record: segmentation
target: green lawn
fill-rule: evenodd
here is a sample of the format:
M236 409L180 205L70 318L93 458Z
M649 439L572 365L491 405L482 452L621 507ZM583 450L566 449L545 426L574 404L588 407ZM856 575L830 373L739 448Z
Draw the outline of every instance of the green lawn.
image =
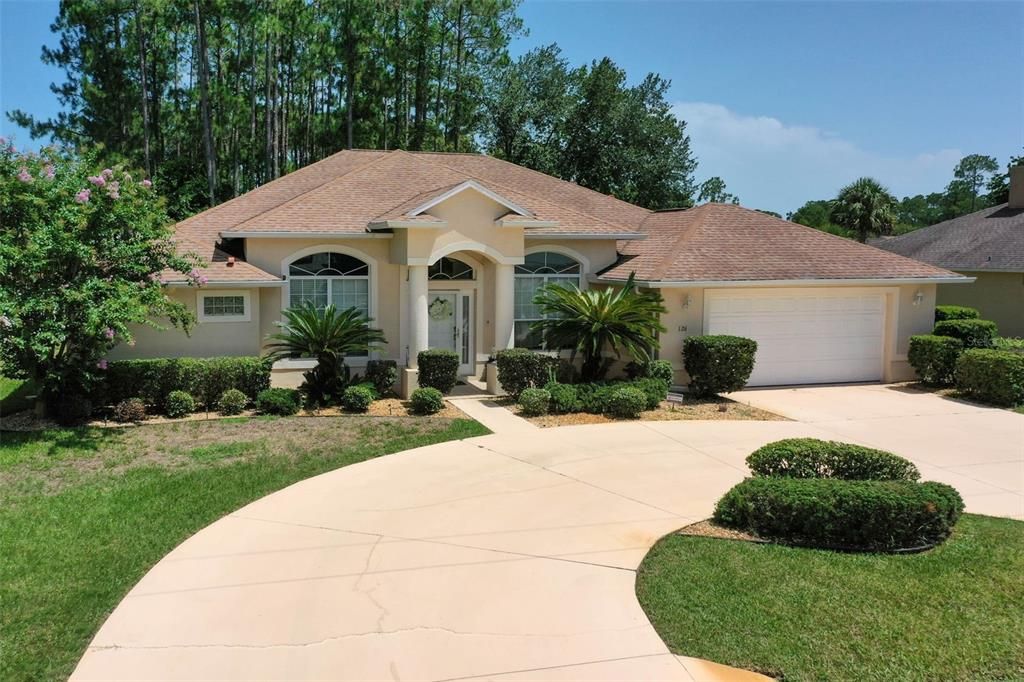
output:
M932 551L914 555L846 554L700 537L670 535L658 543L640 566L636 592L652 623L673 652L708 659L777 676L788 682L808 680L904 681L917 680L1024 680L1024 522L965 514L951 539Z
M66 679L103 619L147 569L188 536L222 516L266 494L313 475L378 456L418 446L488 433L476 421L417 418L357 418L352 417L213 420L119 429L74 429L31 434L0 432L0 634L0 681Z
M7 378L0 375L0 417L32 407L32 400L28 397L34 393L32 382Z

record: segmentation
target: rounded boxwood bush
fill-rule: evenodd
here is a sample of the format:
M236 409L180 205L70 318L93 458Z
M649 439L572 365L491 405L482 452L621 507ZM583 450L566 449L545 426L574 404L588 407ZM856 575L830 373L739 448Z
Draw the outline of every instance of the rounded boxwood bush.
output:
M951 337L959 339L963 344L965 348L991 348L998 333L997 325L993 321L976 319L954 319L941 321L935 324L933 331L934 335Z
M121 401L115 405L112 411L112 419L117 422L124 423L136 423L146 420L146 410L145 403L139 398L130 398Z
M449 393L456 384L459 364L459 355L454 351L443 349L430 349L420 352L417 357L418 369L418 382L420 387L433 388L444 394Z
M511 349L504 349L495 353L495 359L498 375L498 380L503 390L513 399L517 399L523 390L537 385L541 369L541 355L522 348L513 348Z
M717 503L713 518L718 524L784 543L811 547L852 550L885 551L928 547L942 541L949 536L964 507L961 497L953 487L936 482L896 481L850 481L820 478L810 479L758 477L747 479L733 487Z
M627 384L642 391L646 398L645 410L655 410L667 399L669 387L668 383L659 378L649 377L634 380Z
M355 412L366 412L369 408L376 396L374 391L370 386L364 385L354 385L346 388L343 392L341 398L341 405L345 410Z
M263 414L283 416L290 416L298 413L301 407L301 394L298 390L283 388L270 388L258 393L255 402L257 411Z
M1024 353L1003 350L985 349L971 349L965 351L958 360L954 374L957 388L966 395L981 401L1003 406L1012 406L1024 404Z
M217 409L220 414L228 416L240 414L245 408L248 402L248 399L245 393L238 389L228 389L221 394L217 402Z
M374 388L379 396L387 396L393 394L393 388L398 380L398 371L397 362L393 360L369 360L367 364L365 377L367 381L373 384Z
M168 417L173 418L181 418L195 411L195 401L191 394L180 390L176 390L169 393L165 401L165 412Z
M964 344L960 339L949 336L927 335L911 336L908 354L908 360L917 373L923 383L933 385L951 385L954 380L954 372L957 360L964 349Z
M444 405L444 401L443 394L435 388L427 387L422 387L414 390L411 395L410 402L412 411L418 414L425 415L435 414L443 409Z
M549 409L556 414L566 414L579 411L576 387L572 385L555 382L549 382L544 388L550 396Z
M528 416L538 416L547 414L551 398L551 394L545 389L533 388L528 388L521 391L518 401L523 413Z
M902 480L917 481L921 474L913 463L892 453L853 444L809 438L791 438L770 443L756 450L747 457L746 463L754 474L760 476L799 478L825 478L849 480Z
M980 319L980 314L978 310L973 308L953 305L937 305L935 308L934 322L938 322L946 320L973 319Z
M627 384L613 388L608 396L605 408L608 413L616 417L634 419L639 417L641 412L645 409L648 403L647 395L638 388Z
M753 370L757 346L756 341L742 337L726 335L707 335L689 337L683 340L683 356L685 368L690 378L689 390L695 397L704 397L739 390L745 386Z

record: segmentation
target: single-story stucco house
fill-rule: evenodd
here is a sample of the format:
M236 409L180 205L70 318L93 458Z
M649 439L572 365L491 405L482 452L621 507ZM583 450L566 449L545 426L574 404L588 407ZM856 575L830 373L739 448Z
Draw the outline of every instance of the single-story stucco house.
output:
M198 253L207 263L205 287L189 287L184 279L169 282L171 293L196 311L199 322L189 337L178 331L139 330L135 347L118 346L111 357L258 355L284 309L306 301L360 308L385 332L388 343L374 355L396 360L403 369L403 392L415 386L416 353L427 348L449 348L461 354L463 375L478 375L495 349L539 344L528 328L541 314L531 301L539 286L555 281L585 287L620 285L634 272L639 286L661 290L667 307L659 356L675 364L677 384L685 384L681 352L685 336L725 332L754 338L759 344L752 385L912 379L906 355L910 336L931 330L937 285L971 281L962 275L734 205L708 204L689 209L652 211L498 159L481 155L352 150L340 152L179 223L175 228L180 248ZM275 382L292 383L311 361L299 360L275 364ZM356 368L367 359L351 358Z
M966 286L938 286L937 304L969 306L979 310L983 318L996 322L1001 336L1024 337L1024 165L1010 170L1010 191L1008 203L991 207L897 237L879 239L874 243L880 248L973 277L976 281Z

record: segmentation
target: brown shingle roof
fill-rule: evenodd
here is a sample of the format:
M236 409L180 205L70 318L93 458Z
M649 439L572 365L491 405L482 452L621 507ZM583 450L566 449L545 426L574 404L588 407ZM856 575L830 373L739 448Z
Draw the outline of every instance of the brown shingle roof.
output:
M700 282L719 281L939 278L956 277L954 273L759 212L728 204L706 204L695 208L655 212L640 226L647 239L622 243L620 261L600 275L603 279L624 280L634 271L640 281Z
M207 277L209 287L221 283L258 282L281 282L282 278L268 273L253 265L236 258L234 263L229 262L230 255L208 243L195 242L180 238L176 240L179 253L185 254L195 254L203 260L205 267L201 269L202 275ZM180 273L168 270L161 273L161 280L168 283L185 283L188 279Z
M871 243L882 249L949 269L971 271L979 270L1024 271L1024 208L1011 208L1003 204L920 229L901 236L877 240Z

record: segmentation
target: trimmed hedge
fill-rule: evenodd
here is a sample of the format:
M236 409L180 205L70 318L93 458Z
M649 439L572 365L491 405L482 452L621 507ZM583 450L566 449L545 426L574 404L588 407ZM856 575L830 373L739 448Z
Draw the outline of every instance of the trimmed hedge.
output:
M449 393L458 381L458 370L460 362L459 355L454 351L443 349L429 349L420 352L417 357L418 369L418 380L419 386L427 388L435 388L443 394Z
M411 395L410 404L412 411L417 414L426 415L434 414L441 411L444 406L443 394L435 388L422 387L414 390Z
M520 348L498 350L495 355L499 383L504 391L513 399L517 399L522 391L528 388L540 388L552 381L564 381L572 379L575 371L571 365L554 356L547 355Z
M579 411L579 403L577 397L577 391L575 386L556 382L550 382L544 386L550 397L549 410L557 414L565 414Z
M211 408L225 391L232 388L238 389L251 399L270 386L271 362L262 358L246 356L242 357L194 358L166 358L114 361L109 363L102 382L96 387L94 403L111 405L136 396L149 405L163 406L168 395L174 390L186 391L202 404Z
M961 497L953 487L936 482L888 481L847 481L832 479L807 479L760 477L746 479L727 492L716 506L713 519L721 525L753 533L761 537L795 545L836 549L886 551L926 547L940 542L949 536L964 507Z
M398 371L397 362L393 360L370 360L367 362L365 380L373 384L378 395L382 397L393 394L393 388L398 380Z
M754 366L757 344L754 340L736 336L724 335L691 336L683 340L683 356L685 368L690 378L689 390L697 397L704 397L741 389L746 385Z
M547 414L551 395L547 390L538 388L528 388L521 391L518 401L524 415L531 416L539 416Z
M953 305L937 305L935 308L934 322L938 322L946 320L979 319L980 315L979 311L973 308Z
M935 324L933 331L934 335L951 337L956 338L963 342L965 348L991 348L998 333L997 326L994 322L988 320L972 319L954 319L941 321Z
M1003 406L1012 406L1024 404L1024 354L1012 351L988 349L969 349L962 354L956 364L955 379L957 388L965 394L981 401Z
M920 472L912 462L889 452L847 443L809 438L791 438L770 443L756 450L747 457L746 464L756 476L798 478L823 478L847 480L900 480L915 481L920 478Z
M230 416L240 414L245 408L248 402L248 397L239 389L232 388L223 392L217 402L217 410L221 415Z
M957 360L964 349L964 344L960 339L950 336L928 335L917 335L910 338L908 360L923 383L933 385L951 385L954 381L954 372Z
M660 379L665 382L670 387L674 380L674 370L672 365L669 361L663 360L653 360L644 363L630 362L625 369L626 374L630 379L645 378L651 378Z
M629 386L639 389L645 396L645 410L653 410L658 408L662 402L667 399L669 390L669 384L659 378L649 377L645 377L629 382Z
M255 402L257 411L263 414L282 416L290 416L299 412L302 402L302 397L300 392L294 389L280 388L271 388L260 392L256 397Z
M377 395L371 385L361 384L347 387L343 392L340 401L343 408L348 411L355 412L366 412Z
M614 385L608 397L605 408L607 412L615 417L633 419L638 418L647 405L648 401L647 395L641 389L629 384Z
M180 390L176 390L169 393L165 401L164 410L166 415L171 418L180 418L189 415L195 411L195 402L193 398L189 393Z

